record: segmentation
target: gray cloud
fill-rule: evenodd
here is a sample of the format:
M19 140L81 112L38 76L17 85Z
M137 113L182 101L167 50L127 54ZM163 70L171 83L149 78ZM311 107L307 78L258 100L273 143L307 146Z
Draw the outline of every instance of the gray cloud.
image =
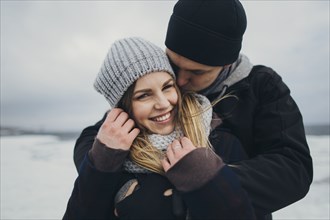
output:
M301 110L306 124L312 124L316 123L329 124L329 17L329 2L325 1L264 1L260 2L252 1L242 1L247 11L249 20L247 32L245 36L243 52L247 53L255 64L264 64L270 66L278 72L291 90L292 94Z
M6 1L1 3L1 125L14 125L28 128L61 129L66 130L81 129L101 118L108 105L103 97L94 91L92 84L110 44L118 38L130 36L140 36L150 40L164 48L164 41L168 19L171 14L175 1L59 1ZM253 63L268 65L275 69L289 86L303 114L306 123L329 123L329 1L243 1L248 17L248 27L244 40L242 52L248 55Z

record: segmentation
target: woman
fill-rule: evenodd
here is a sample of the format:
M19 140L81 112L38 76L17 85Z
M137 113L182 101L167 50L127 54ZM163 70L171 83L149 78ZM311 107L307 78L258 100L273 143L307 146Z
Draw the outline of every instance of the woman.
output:
M203 96L188 92L181 94L175 83L175 76L165 53L158 47L151 43L140 38L127 38L115 42L110 49L94 84L97 91L104 95L111 108L104 121L98 133L92 148L86 156L78 176L63 219L220 219L251 219L255 217L252 207L245 193L241 188L235 176L220 158L217 153L227 162L232 162L231 152L237 151L242 153L240 145L231 138L232 149L213 149L208 139L211 130L212 108L207 99ZM217 141L217 146L221 146L220 142L227 138L218 130L213 130L210 136L210 142Z

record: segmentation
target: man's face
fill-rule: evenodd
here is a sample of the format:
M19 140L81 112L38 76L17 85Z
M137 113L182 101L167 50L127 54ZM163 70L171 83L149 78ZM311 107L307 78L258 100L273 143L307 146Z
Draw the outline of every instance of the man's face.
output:
M202 64L196 62L186 58L174 52L167 48L166 52L170 60L175 73L177 77L177 82L178 86L185 90L189 90L198 92L206 88L212 84L218 76L223 68L222 66L210 66Z

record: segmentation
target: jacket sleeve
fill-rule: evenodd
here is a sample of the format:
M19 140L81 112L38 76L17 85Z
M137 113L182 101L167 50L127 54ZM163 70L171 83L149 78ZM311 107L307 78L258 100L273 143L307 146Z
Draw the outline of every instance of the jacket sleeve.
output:
M99 130L105 119L107 114L105 114L102 119L95 124L91 126L87 127L82 131L80 135L76 141L74 148L74 153L73 157L76 168L78 172L82 163L82 162L89 151L92 147L96 136Z
M251 132L252 139L248 151L250 155L250 159L238 162L231 168L237 175L242 185L248 194L257 210L263 214L271 213L297 201L305 196L309 190L313 175L312 160L306 139L302 116L296 104L290 94L290 90L283 82L280 76L273 71L269 72L259 72L251 81L253 95L250 96L250 102L255 101L254 109L250 108L241 109L236 115L242 115L251 110L251 117L253 121L250 128L243 130L244 129L236 130L237 135L244 137L244 133ZM246 101L242 95L242 102Z
M244 190L242 188L234 172L227 167L223 162L222 159L211 150L207 148L198 148L185 156L169 170L166 174L167 177L181 194L189 211L189 216L193 219L237 219L244 219L248 220L256 218L254 210L248 197Z
M102 172L97 170L90 161L88 156L86 156L82 163L79 175L75 182L72 194L68 202L66 211L64 215L63 220L102 219L117 219L114 214L114 203L113 199L117 190L117 185L121 178L122 173L118 172Z
M183 197L189 209L190 214L193 219L207 219L246 220L256 219L255 213L247 194L242 188L236 176L232 170L225 165L217 174L217 175L204 185L197 189L183 194Z

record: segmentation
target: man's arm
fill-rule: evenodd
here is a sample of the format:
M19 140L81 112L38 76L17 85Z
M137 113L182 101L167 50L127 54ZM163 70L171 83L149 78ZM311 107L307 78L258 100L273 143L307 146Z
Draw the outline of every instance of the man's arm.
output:
M246 90L241 91L239 98L242 105L236 108L234 119L229 118L228 121L234 123L234 132L244 143L251 158L237 163L232 168L237 175L243 187L249 195L256 209L265 214L273 212L297 201L306 195L312 182L313 174L312 160L304 131L303 120L298 107L291 96L289 88L285 85L280 76L270 69L261 69L247 79L249 86Z
M114 213L115 207L114 200L110 199L114 197L115 194L118 190L118 185L123 184L119 181L125 181L121 172L116 171L112 172L104 172L97 169L93 164L88 155L81 162L80 170L79 175L75 182L73 190L67 205L65 213L62 219L64 220L81 219L117 219ZM116 154L111 153L115 158Z
M87 127L82 131L75 144L73 158L74 156L74 161L77 171L79 172L82 163L86 155L90 149L91 149L98 131L103 123L107 115L107 112L100 121L99 121L95 124L91 126Z

